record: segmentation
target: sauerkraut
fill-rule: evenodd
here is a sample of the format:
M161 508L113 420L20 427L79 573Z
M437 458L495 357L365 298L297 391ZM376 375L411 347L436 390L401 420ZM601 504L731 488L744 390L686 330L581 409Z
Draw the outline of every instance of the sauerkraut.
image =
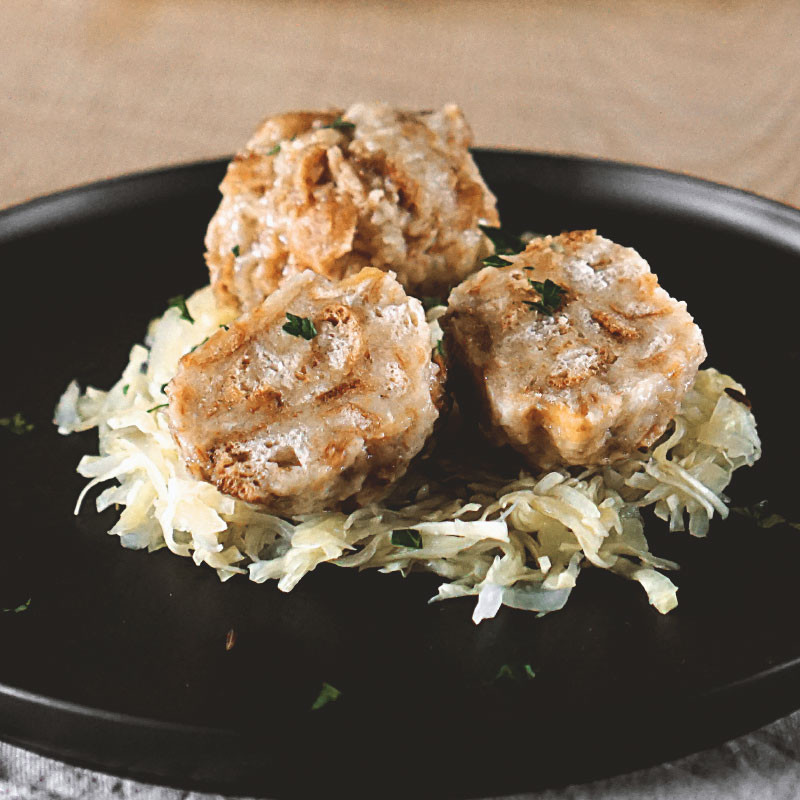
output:
M214 486L190 477L168 428L163 388L174 374L180 357L231 320L236 313L217 306L209 286L187 300L189 315L174 307L151 323L144 346L135 344L122 376L108 392L71 383L58 403L54 419L61 434L98 428L100 454L83 456L77 471L90 480L79 496L74 513L78 514L91 488L111 482L94 499L98 511L114 506L122 510L110 532L126 547L153 551L165 547L176 554L213 567L222 581L241 573L258 583L275 580L280 590L289 591L320 564L407 574L415 569L435 573L443 580L433 601L475 595L474 623L494 616L502 605L544 614L563 608L584 567L602 568L639 583L658 612L666 613L677 605L677 586L663 573L679 566L650 552L641 511L648 506L674 530L704 537L713 515L728 516L726 490L735 469L756 462L762 451L752 411L741 399L744 387L713 369L701 370L666 434L653 447L607 467L557 469L538 474L522 471L515 477L505 477L436 450L418 459L387 500L347 513L331 511L283 519L219 492ZM441 338L436 321L444 309L437 306L428 312L433 347Z

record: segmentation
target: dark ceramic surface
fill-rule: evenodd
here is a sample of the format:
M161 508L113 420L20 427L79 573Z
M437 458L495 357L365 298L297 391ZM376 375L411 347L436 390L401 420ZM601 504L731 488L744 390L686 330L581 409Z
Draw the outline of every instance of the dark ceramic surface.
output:
M126 552L107 534L114 512L71 514L83 480L74 471L81 454L95 450L94 432L61 438L49 422L57 399L71 378L107 389L117 378L131 348L171 295L193 291L208 280L202 258L204 229L217 203L222 161L136 175L63 193L0 213L2 383L0 417L21 409L37 426L32 435L16 438L0 430L3 480L0 484L0 609L32 599L26 613L0 613L0 738L67 761L150 781L225 792L285 796L325 790L355 795L474 796L569 783L628 770L715 744L800 707L800 639L794 625L800 613L800 533L789 528L759 529L740 517L714 521L707 541L655 531L650 539L657 554L679 560L680 607L666 617L654 611L637 585L587 569L565 610L545 618L507 609L475 628L468 599L427 606L438 582L434 576L398 577L320 567L291 593L237 579L221 585L213 572L168 553ZM793 377L800 364L796 330L800 264L800 212L745 193L676 175L614 163L534 154L478 151L477 158L509 228L548 232L587 227L640 250L671 294L684 299L705 333L710 362L748 386L764 443L764 458L755 468L738 472L729 493L739 505L768 496L776 509L796 514L797 399ZM343 691L339 701L313 713L309 709L324 680ZM534 680L493 680L502 664L533 666ZM225 651L226 632L237 631L235 648Z

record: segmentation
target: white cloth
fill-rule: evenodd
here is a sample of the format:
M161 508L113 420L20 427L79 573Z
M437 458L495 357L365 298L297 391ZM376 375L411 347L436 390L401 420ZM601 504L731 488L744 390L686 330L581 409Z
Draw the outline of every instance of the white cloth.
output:
M790 800L800 799L800 711L768 726L715 748L668 763L629 774L578 786L514 796L508 800L697 800ZM0 742L0 799L5 800L199 800L225 800L222 796L157 787L72 767Z

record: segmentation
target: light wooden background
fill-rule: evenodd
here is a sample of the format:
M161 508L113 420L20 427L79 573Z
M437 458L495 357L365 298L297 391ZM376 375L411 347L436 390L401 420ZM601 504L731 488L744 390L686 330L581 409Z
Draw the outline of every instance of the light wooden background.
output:
M479 144L590 154L679 170L751 190L800 206L800 0L741 2L715 0L519 1L263 0L0 0L0 207L71 185L139 169L227 154L241 145L262 115L280 110L381 99L409 107L431 107L453 99L465 108Z

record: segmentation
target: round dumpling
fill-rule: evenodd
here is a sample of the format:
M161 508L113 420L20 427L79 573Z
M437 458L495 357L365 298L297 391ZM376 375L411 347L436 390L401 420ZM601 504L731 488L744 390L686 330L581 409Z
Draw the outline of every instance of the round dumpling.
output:
M267 119L231 163L220 188L224 197L207 230L206 258L215 292L221 301L245 310L253 309L289 277L308 269L338 280L368 266L394 271L405 290L417 295L443 295L469 273L492 249L478 224L498 225L495 199L483 181L470 154L471 132L459 108L451 104L436 112L405 112L381 103L353 105L345 111L287 113Z
M309 271L298 274L256 308L244 314L180 361L178 372L167 387L170 426L191 474L216 485L222 492L263 506L277 514L290 515L338 508L348 500L361 505L385 496L431 435L442 396L443 373L431 359L430 333L420 301L408 297L393 275L369 267L339 283Z
M677 411L706 354L701 332L684 305L669 296L637 252L596 235L596 231L578 231L534 240L505 267L487 267L461 283L450 295L448 312L438 321L445 332L445 348L458 364L480 406L481 424L493 443L514 446L535 467L604 464L626 456L639 447L651 445L662 433Z

